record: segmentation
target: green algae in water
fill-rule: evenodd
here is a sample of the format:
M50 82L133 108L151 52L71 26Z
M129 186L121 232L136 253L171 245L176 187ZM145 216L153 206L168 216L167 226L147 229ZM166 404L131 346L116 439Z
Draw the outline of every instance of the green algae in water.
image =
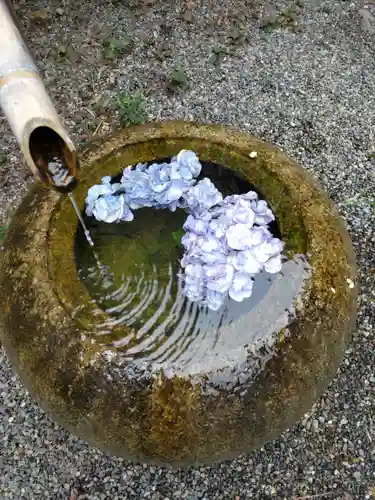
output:
M99 268L94 254L87 244L81 229L77 229L76 248L77 264L80 278L84 283L98 309L107 313L108 320L97 325L97 333L102 341L124 352L129 361L150 363L156 371L160 368L193 374L227 365L232 356L245 360L249 353L264 352L265 346L271 346L277 339L276 333L287 326L293 315L294 298L300 293L305 275L304 261L292 260L285 263L281 274L275 275L263 272L256 276L252 296L240 303L228 298L219 311L214 311L187 300L183 294L182 285L178 277L183 250L180 240L183 233L181 229L188 215L183 210L171 211L146 208L135 211L135 221L116 224L107 224L85 216L85 222L95 243L95 252L101 264ZM223 195L244 193L254 188L224 167L203 163L202 177L210 177ZM119 337L111 329L120 324L130 327L128 335ZM270 228L274 235L280 237L277 224L273 223Z

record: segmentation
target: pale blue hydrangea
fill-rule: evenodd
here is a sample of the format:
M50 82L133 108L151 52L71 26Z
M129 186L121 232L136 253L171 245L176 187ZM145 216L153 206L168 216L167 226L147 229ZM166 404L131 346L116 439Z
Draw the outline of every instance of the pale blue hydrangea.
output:
M209 265L205 266L205 275L207 279L207 289L222 293L228 292L232 285L234 274L234 269L232 265L228 263L217 265Z
M184 281L184 293L188 299L194 302L201 301L203 300L205 292L205 279L203 267L202 265L195 263L186 265L184 274L180 276Z
M153 164L148 167L144 165L138 165L134 170L130 167L125 169L121 180L121 184L125 191L128 197L130 208L135 209L143 207L166 208L173 210L177 208L178 202L184 193L190 189L193 184L193 180L187 180L178 175L180 166L176 163L164 163L162 164ZM185 170L188 168L183 166Z
M183 198L179 206L192 213L203 213L221 202L223 198L222 195L208 178L205 178L197 183L196 185L184 193Z
M150 185L150 179L148 174L145 170L148 165L138 164L135 168L129 167L125 168L120 183L124 190L127 196L130 209L138 209L144 207L152 207L154 202Z
M254 212L255 216L255 223L260 225L264 224L265 225L275 220L275 218L272 212L265 201L263 200L255 200L251 202L251 207Z
M248 250L240 251L235 253L231 255L231 262L234 267L237 271L242 271L248 274L253 275L258 274L262 269L262 263L258 261L249 248Z
M234 275L229 292L229 296L234 300L241 303L245 299L250 297L252 293L253 287L253 281L251 275L241 272L239 272Z
M124 193L119 195L111 195L99 198L93 209L93 216L98 220L108 222L106 223L125 221L132 221L134 218L134 216L126 202Z
M189 215L186 220L184 224L183 228L185 231L189 231L197 235L203 235L207 233L209 222L200 218L201 219L196 219L193 215Z
M97 201L100 197L105 196L112 195L113 191L111 185L105 182L101 185L95 185L91 187L88 191L86 199L86 215L92 216Z
M210 180L206 178L196 183L196 177L201 173L201 165L195 152L183 150L168 163L154 164L138 164L135 168L125 167L120 183L113 184L109 176L103 177L102 184L90 188L86 200L86 213L93 216L97 219L108 223L134 220L133 210L144 207L167 208L173 211L177 208L184 208L189 214L183 227L185 233L181 241L185 251L180 263L183 270L179 276L183 283L184 294L191 301L206 305L213 310L219 309L228 297L239 302L251 296L253 287L253 277L262 271L276 273L281 271L283 244L279 239L272 236L267 225L274 220L274 215L264 200L259 200L257 193L251 191L244 194L227 196L224 200L221 194Z
M225 294L214 290L207 289L205 293L204 301L200 300L210 309L214 311L217 311L224 303L226 296Z
M115 213L121 213L119 201L118 212L114 207L115 203L112 199L107 203L102 200L110 196L124 194L124 200L128 206L128 210L124 209L124 213L128 215L130 211L144 207L167 208L173 211L180 205L183 195L192 188L195 183L195 178L200 174L201 165L197 156L193 151L183 150L169 163L153 164L149 166L141 163L134 168L130 166L124 169L120 183L112 184L109 176L103 177L101 185L96 185L89 189L86 201L86 215L93 215L99 220L111 223ZM112 208L110 212L108 208L109 204ZM125 219L119 217L118 221Z
M280 253L269 258L264 264L264 268L268 273L272 273L272 274L280 272L282 268L282 258Z
M201 165L197 156L193 151L186 150L182 150L177 156L172 159L172 173L171 178L181 178L188 181L194 179L198 177L201 171Z
M228 247L234 250L243 250L251 247L251 227L249 227L245 224L235 223L226 230L225 237Z

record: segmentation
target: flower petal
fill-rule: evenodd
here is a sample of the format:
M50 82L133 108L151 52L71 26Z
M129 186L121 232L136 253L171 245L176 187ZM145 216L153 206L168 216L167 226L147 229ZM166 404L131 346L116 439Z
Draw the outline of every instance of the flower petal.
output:
M234 300L240 302L246 298L248 298L251 296L253 287L253 282L251 278L252 277L245 273L236 273L233 279L232 286L229 291L229 296Z
M277 255L272 257L264 264L264 269L269 273L277 273L281 271L282 267L282 262L281 255Z
M225 234L227 243L229 247L235 250L243 250L251 246L251 231L246 225L242 224L235 224L228 229Z
M245 272L252 275L256 274L260 272L263 266L254 256L249 250L245 250L237 253L232 259L232 263L236 270Z

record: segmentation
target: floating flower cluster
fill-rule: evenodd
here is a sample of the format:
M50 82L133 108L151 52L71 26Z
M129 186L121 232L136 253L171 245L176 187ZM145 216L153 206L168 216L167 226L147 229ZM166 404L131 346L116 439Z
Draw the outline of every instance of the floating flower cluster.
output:
M111 184L111 177L103 177L101 185L92 186L89 190L86 199L86 213L93 216L98 220L111 223L112 222L129 221L134 219L132 211L143 207L167 208L173 211L182 204L188 205L194 203L194 195L190 198L185 200L185 196L196 183L196 178L201 172L201 165L195 153L191 151L183 150L168 163L154 164L148 166L144 164L138 164L134 169L130 166L124 169L120 182Z
M252 191L245 194L228 196L224 200L221 194L208 178L195 182L201 171L201 165L197 156L192 151L182 150L171 162L151 165L139 164L133 169L129 167L125 168L120 183L111 183L111 177L103 177L102 184L90 187L86 200L86 213L101 221L110 222L131 221L134 217L132 210L144 207L167 208L173 211L177 208L184 208L189 214L183 228L185 232L181 242L185 249L181 264L183 271L179 276L184 283L184 293L188 299L206 305L213 310L219 309L228 296L234 300L240 302L251 296L254 276L263 270L270 273L280 272L282 265L281 255L284 245L278 238L274 238L266 226L275 219L265 200L259 200L258 195Z
M251 296L253 285L253 276L264 270L270 273L278 273L282 268L281 255L283 244L278 238L274 238L266 226L275 218L264 200L259 200L255 191L248 194L228 196L219 204L204 212L189 215L184 225L185 234L181 239L185 252L181 262L184 272L181 276L185 283L185 294L192 301L197 301L207 304L210 309L216 310L221 306L228 295L234 300L240 302Z

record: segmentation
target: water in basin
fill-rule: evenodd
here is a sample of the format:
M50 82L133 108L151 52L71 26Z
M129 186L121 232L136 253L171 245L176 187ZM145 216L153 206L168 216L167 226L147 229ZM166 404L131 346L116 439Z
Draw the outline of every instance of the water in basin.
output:
M102 340L123 351L129 362L148 363L156 370L162 367L166 371L189 374L213 371L230 366L233 359L237 365L247 360L251 354L256 361L252 368L256 373L273 353L272 347L282 334L288 335L288 325L293 319L294 302L302 290L304 280L308 274L305 259L296 257L284 263L282 273L275 275L263 272L256 276L252 296L240 303L228 298L223 306L217 312L189 301L183 296L181 283L177 276L180 269L179 262L183 254L183 249L179 243L179 234L187 215L182 209L175 212L146 208L135 211L135 221L116 224L100 223L93 218L85 217L85 222L95 244L95 255L87 243L82 228L77 228L76 247L76 258L79 275L96 305L108 314L106 322L98 322L97 331ZM225 168L202 162L203 167L201 177L209 177L224 195L244 193L255 188ZM112 334L112 327L121 323L129 327L129 334L121 337ZM282 238L276 222L269 226L274 235ZM97 258L102 266L97 266Z

